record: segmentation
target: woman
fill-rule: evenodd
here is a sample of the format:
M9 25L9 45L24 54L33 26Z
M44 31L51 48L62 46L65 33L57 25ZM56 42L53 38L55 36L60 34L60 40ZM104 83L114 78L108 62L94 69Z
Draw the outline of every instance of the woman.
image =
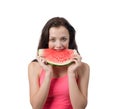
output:
M88 81L89 83L89 65L83 62L81 62L81 57L78 52L72 59L73 63L67 66L54 66L50 65L46 62L45 58L37 56L37 59L33 60L28 66L28 74L30 90L30 102L32 106L33 109L84 109L87 105ZM78 51L75 39L75 30L69 22L64 18L59 17L55 17L51 19L50 19L45 25L42 31L41 37L38 45L38 49L47 48L55 49L56 50L71 49L75 49Z

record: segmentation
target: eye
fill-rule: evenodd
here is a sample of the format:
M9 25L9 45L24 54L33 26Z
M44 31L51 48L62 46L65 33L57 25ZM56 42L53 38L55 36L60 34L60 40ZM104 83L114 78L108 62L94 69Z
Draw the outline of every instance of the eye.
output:
M55 38L51 38L51 39L48 40L54 42L55 42Z
M61 39L62 41L66 41L68 39L66 37L62 37Z

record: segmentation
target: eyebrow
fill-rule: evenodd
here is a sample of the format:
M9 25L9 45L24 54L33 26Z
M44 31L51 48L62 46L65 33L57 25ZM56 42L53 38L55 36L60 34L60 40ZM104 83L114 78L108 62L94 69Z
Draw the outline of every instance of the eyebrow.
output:
M49 36L49 38L57 38L54 36ZM61 36L64 37L68 38L70 36L63 35L65 36Z

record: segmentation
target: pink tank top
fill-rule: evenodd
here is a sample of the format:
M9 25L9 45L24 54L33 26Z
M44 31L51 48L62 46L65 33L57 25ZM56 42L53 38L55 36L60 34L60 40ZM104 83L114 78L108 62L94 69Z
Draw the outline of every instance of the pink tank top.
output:
M43 109L73 109L70 101L69 92L68 82L68 78L67 73L65 76L58 78L53 78L51 81L50 89L49 92L48 97L44 106ZM43 83L45 73L43 69L40 76L40 84L42 84L42 81Z

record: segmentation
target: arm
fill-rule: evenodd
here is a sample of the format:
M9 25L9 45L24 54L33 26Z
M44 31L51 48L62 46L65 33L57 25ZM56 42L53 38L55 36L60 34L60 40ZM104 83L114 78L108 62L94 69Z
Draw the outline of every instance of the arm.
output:
M45 77L41 86L39 84L39 75L41 67L40 67L39 63L35 62L33 62L29 64L28 69L28 75L30 90L30 101L33 108L34 109L42 109L43 106L47 98L49 90L50 84L51 79L49 74L51 73L46 73Z
M89 74L89 66L87 64L83 63L82 63L80 67L81 67L79 71L78 77L79 75L78 81L78 85L77 83L75 75L75 73L69 73L71 72L67 73L70 75L68 75L69 79L69 90L71 103L73 107L73 109L85 109L85 108L87 105L87 92L88 88Z

